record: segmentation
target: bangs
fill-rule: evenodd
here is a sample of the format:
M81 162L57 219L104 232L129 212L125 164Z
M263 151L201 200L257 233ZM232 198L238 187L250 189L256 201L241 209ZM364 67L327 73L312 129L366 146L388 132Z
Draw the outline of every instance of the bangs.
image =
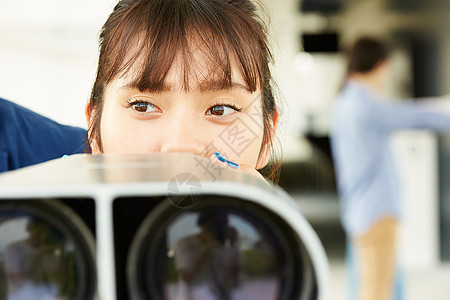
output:
M267 57L272 57L265 41L265 34L260 28L247 21L249 11L223 0L156 0L154 1L138 1L126 8L120 18L110 19L106 22L117 22L116 30L110 33L111 36L105 36L103 31L100 37L102 41L108 41L107 45L101 42L100 65L98 77L103 78L104 87L115 78L130 75L132 79L131 85L142 91L160 92L172 88L167 86L166 78L175 61L181 68L176 71L182 79L178 87L188 92L200 84L209 83L221 89L232 88L232 66L237 66L250 93L264 87L264 74L269 72ZM109 57L102 60L102 53L109 53Z

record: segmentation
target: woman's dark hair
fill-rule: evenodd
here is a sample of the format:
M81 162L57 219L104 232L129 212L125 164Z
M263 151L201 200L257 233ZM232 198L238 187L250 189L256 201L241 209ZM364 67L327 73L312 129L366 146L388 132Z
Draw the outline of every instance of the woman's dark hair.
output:
M378 63L383 61L387 59L389 51L388 47L382 42L378 40L369 37L365 37L357 40L351 47L347 53L348 65L348 73L366 73L371 71Z
M122 0L117 4L102 28L100 35L100 51L96 79L91 92L90 104L93 111L89 131L89 146L95 141L100 151L103 151L100 128L105 88L114 79L128 73L132 68L134 79L131 85L142 91L158 92L163 91L166 77L175 59L180 58L182 62L182 88L188 92L192 80L212 78L224 88L232 87L232 62L237 63L250 93L260 89L262 94L264 133L260 157L273 144L273 119L276 114L276 106L272 89L272 78L269 66L272 61L272 55L268 46L267 31L254 3L249 0ZM207 62L207 72L196 72L196 64L193 51L201 51ZM205 78L198 78L199 74Z

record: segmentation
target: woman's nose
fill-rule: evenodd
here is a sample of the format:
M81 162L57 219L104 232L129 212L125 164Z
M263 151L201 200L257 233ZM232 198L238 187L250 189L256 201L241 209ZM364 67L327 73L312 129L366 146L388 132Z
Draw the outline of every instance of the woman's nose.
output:
M204 147L206 136L200 127L199 122L192 118L182 117L178 117L173 120L168 122L167 130L165 130L164 136L160 151L163 153L174 152L187 152L200 155L205 151Z

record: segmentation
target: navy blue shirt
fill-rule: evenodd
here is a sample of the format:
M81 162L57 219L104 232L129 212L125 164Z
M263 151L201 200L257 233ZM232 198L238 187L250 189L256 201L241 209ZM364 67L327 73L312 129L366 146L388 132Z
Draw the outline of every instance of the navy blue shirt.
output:
M85 129L60 124L52 120L14 103L0 98L0 173L6 171L13 170L68 155L84 152L84 144L86 133Z

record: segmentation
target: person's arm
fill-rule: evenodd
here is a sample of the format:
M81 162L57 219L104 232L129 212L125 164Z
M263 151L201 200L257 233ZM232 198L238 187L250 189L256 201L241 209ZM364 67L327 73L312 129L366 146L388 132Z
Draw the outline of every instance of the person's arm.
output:
M0 98L0 172L5 171L13 170L57 158L67 155L84 152L84 142L87 130L71 126L63 125L12 102Z
M391 131L399 129L429 129L437 131L450 131L450 110L442 110L442 102L434 102L430 100L413 101L411 100L402 100L394 103L390 102L377 101L372 107L368 107L367 115L382 128L388 131Z

